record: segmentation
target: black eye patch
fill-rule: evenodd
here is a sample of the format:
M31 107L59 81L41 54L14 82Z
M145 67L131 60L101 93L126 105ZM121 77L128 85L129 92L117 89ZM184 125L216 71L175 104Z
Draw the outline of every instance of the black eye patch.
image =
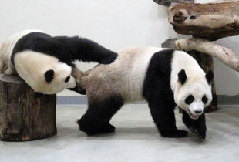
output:
M208 98L204 95L202 98L203 103L206 104L208 102Z
M54 79L54 71L51 69L45 72L45 80L48 84L49 83Z
M194 101L194 96L190 95L185 99L185 103L189 105L190 104Z
M65 83L68 83L70 79L70 76L67 76L65 80Z

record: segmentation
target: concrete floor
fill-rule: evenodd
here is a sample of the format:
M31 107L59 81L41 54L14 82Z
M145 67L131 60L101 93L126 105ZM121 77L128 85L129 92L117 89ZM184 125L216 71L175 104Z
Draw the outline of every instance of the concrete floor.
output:
M135 162L136 161L148 162L157 161L164 161L168 162L172 161L195 162L199 161L216 162L239 162L239 106L223 106L220 111L213 113L207 115L208 135L206 141L203 142L197 139L194 135L190 134L189 137L178 139L162 138L157 131L150 116L148 107L144 104L127 105L114 117L111 123L117 127L116 133L94 137L88 137L83 133L78 131L78 127L75 122L85 111L86 106L58 106L57 111L57 120L58 134L54 137L43 140L27 142L0 142L0 162L48 162L72 162L76 161L85 162L116 162L120 161L124 162L129 161ZM181 120L181 115L176 110L178 125L179 128L185 128Z

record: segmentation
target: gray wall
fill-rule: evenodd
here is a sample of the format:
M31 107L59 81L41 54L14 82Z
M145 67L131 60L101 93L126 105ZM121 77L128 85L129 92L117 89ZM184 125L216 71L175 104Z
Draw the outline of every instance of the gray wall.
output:
M116 50L134 46L143 46L148 45L155 46L159 46L165 39L177 36L172 29L171 25L167 22L167 8L154 4L152 0L72 0L5 0L0 0L0 43L10 35L23 29L36 28L47 32L51 34L55 34L78 35L92 39L109 48ZM234 72L216 60L215 66L216 82L218 94L229 95L234 95L239 93L239 73ZM232 37L219 41L219 43L228 46L237 52L239 48L238 45L239 37ZM78 67L86 69L92 67L92 64L79 64ZM66 91L58 95L75 95L77 94Z

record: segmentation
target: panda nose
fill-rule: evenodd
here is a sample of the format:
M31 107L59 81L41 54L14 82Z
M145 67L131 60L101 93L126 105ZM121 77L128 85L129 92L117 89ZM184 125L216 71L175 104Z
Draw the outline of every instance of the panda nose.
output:
M198 114L202 113L202 110L198 110L194 111L194 112Z

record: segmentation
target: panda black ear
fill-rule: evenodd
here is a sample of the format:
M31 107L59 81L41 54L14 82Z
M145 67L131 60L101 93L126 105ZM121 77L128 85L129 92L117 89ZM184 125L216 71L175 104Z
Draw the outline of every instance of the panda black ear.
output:
M205 77L206 77L208 83L209 85L212 81L214 77L214 73L210 70L211 71L208 71Z
M187 81L187 77L186 73L184 69L180 69L182 70L178 73L178 80L182 85Z
M48 84L49 83L53 80L54 76L54 71L51 69L45 72L45 80Z

